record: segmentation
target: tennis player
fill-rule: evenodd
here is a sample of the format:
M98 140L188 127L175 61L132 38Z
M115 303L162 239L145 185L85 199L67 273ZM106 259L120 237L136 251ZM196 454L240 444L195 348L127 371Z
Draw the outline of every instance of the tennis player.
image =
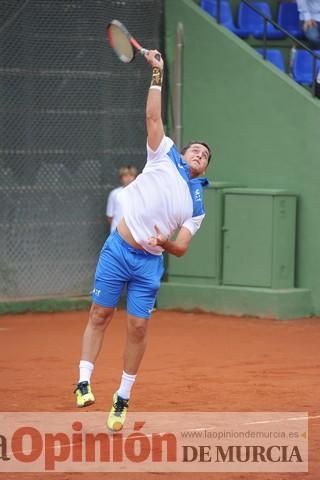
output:
M199 228L204 217L203 192L202 187L209 183L203 176L211 157L210 147L202 141L193 141L186 146L180 155L171 139L165 136L161 113L161 94L163 74L163 61L156 49L146 53L146 59L152 68L151 84L148 92L146 109L147 139L147 161L142 173L122 191L123 217L116 229L107 239L102 249L96 270L92 295L93 301L83 339L79 381L75 391L77 407L85 407L95 402L90 383L91 375L104 338L104 333L112 318L123 289L127 284L127 337L124 352L123 372L119 388L114 394L112 407L107 420L107 427L115 432L123 427L133 384L145 351L148 326L163 272L163 251L179 257L185 254L193 236ZM175 233L177 234L174 240L170 238Z

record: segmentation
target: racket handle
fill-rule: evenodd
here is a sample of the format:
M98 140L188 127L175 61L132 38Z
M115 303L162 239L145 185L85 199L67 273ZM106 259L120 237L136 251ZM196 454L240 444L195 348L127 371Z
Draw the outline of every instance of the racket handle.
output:
M144 56L149 52L149 50L144 48L141 48L140 50L140 54ZM160 61L161 57L161 55L160 54L156 54L155 57L156 60Z

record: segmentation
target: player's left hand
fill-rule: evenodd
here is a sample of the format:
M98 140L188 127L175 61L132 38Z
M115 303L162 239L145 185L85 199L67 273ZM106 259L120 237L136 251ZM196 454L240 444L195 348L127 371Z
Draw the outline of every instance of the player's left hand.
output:
M156 224L154 227L156 234L155 236L149 237L148 242L149 245L152 246L163 246L168 239L167 237L162 234Z

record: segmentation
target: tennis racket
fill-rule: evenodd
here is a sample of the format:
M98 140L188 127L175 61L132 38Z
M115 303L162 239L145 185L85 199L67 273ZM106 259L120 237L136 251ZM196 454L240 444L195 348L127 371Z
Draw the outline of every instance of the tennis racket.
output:
M133 61L137 52L144 56L148 51L148 50L142 47L137 41L128 31L124 25L118 20L112 20L107 27L107 38L109 43L120 60L125 63L129 63ZM157 54L155 59L160 60L161 56Z

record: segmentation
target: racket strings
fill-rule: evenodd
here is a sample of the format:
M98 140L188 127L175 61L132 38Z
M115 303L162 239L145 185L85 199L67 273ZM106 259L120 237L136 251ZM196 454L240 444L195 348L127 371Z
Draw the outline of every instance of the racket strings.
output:
M119 57L123 62L129 62L133 59L134 55L134 50L126 34L119 28L115 25L111 25L109 33L109 38L112 46L115 51Z

